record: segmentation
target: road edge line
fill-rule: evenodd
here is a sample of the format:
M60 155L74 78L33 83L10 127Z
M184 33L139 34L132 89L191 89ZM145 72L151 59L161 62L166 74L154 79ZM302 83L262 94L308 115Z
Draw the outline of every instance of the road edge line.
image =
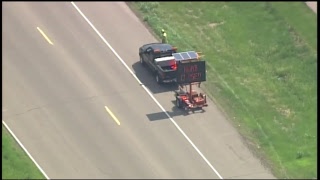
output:
M50 179L44 171L32 156L25 147L16 136L6 123L2 120L2 124L3 124L10 134L15 140L28 156L33 162L40 171L45 177L48 180Z

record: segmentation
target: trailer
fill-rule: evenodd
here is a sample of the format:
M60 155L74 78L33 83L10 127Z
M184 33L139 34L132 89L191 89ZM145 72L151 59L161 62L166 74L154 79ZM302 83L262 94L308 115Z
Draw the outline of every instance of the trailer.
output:
M199 109L201 109L208 106L207 101L206 95L203 93L199 93L195 90L194 89L193 91L192 86L197 84L195 83L191 83L186 86L180 86L179 84L179 90L175 92L176 102L176 106L185 110L189 110L193 111ZM189 86L189 90L188 91L188 86ZM185 90L182 88L185 87Z
M201 109L208 106L207 102L207 98L204 93L200 93L193 89L194 84L199 86L200 88L201 82L206 81L206 69L205 62L202 58L201 54L194 51L187 51L189 52L173 53L172 57L173 56L177 62L177 81L179 89L175 93L176 102L176 106L185 110L189 110L193 111L199 109Z

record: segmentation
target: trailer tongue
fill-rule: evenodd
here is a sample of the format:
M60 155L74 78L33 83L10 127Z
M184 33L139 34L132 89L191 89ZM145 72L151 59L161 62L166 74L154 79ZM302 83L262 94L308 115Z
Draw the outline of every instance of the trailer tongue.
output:
M206 81L206 70L205 61L201 60L201 56L197 52L193 51L187 51L189 52L174 53L173 56L177 62L177 82L179 86L179 90L175 92L176 102L176 106L183 109L188 110L202 109L204 107L208 106L206 96L204 93L199 93L195 90L191 89L193 85L197 85L200 87L201 82ZM185 87L185 90L182 89ZM189 88L186 87L189 86Z

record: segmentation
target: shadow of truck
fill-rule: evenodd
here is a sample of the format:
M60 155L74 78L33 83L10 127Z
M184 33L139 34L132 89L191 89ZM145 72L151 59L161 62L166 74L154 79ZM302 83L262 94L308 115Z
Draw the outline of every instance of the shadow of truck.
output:
M162 84L158 84L155 79L155 77L152 73L151 70L144 66L138 61L132 65L134 72L141 82L154 94L172 91L172 92L178 89L178 85L175 83Z

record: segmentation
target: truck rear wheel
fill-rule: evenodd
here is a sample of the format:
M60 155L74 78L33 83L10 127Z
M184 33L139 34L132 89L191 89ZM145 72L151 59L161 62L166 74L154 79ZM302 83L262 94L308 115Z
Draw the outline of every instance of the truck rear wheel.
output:
M155 76L156 80L156 82L159 84L163 83L162 82L162 81L158 74L156 74L156 78Z
M140 55L140 62L143 66L145 63Z

